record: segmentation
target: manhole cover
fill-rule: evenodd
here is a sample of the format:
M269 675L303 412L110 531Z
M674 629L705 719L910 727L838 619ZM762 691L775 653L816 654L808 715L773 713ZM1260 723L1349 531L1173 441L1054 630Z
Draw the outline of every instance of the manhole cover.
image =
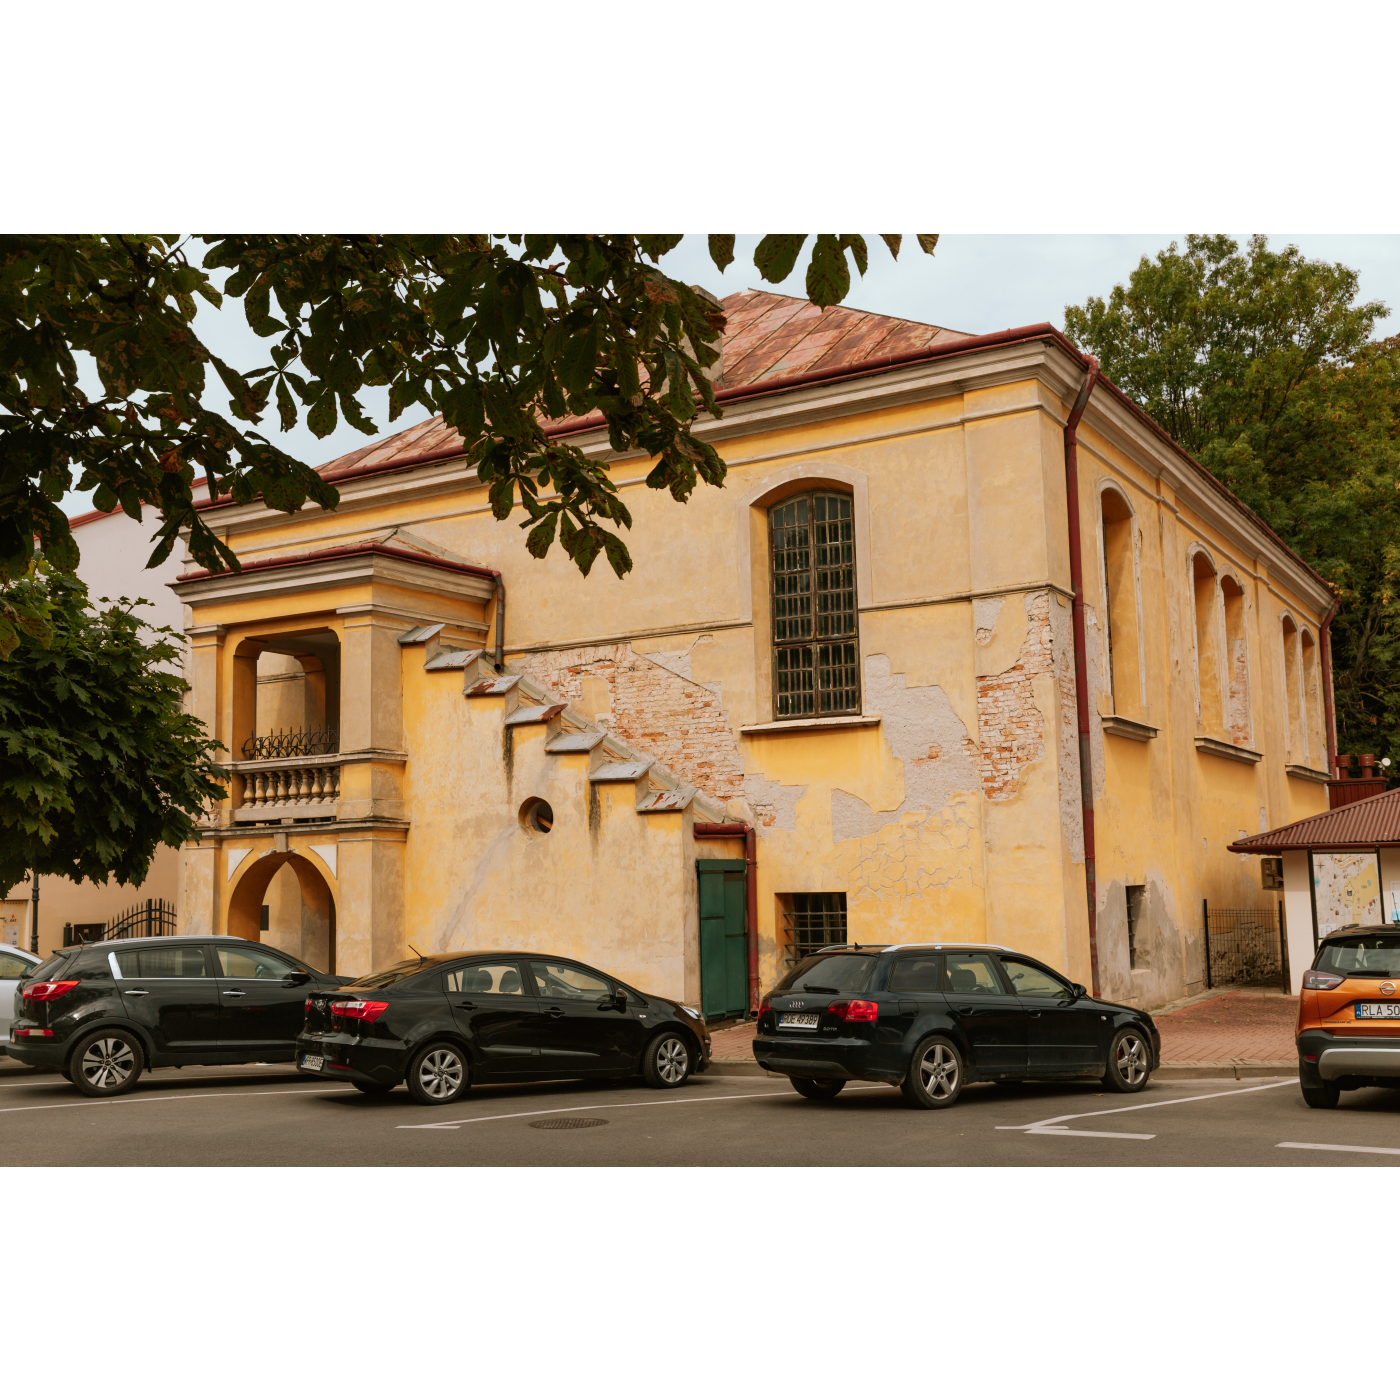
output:
M566 1118L544 1119L532 1122L529 1127L539 1129L580 1129L606 1125L608 1121L600 1118L581 1117L577 1118Z

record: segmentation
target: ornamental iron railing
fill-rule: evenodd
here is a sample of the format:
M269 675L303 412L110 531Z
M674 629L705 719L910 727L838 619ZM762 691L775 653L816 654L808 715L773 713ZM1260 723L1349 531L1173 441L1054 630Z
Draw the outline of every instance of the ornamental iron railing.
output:
M109 941L117 939L175 935L178 930L175 906L162 899L149 899L135 905L105 925L98 938L88 941ZM84 927L79 924L74 931Z
M302 729L282 731L252 737L244 741L241 752L246 760L261 760L335 754L339 752L339 730L328 729Z

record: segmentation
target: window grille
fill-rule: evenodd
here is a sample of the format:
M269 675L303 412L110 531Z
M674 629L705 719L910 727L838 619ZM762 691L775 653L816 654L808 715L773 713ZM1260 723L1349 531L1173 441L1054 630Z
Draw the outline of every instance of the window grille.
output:
M788 499L769 510L774 644L773 678L775 715L779 718L798 718L861 712L852 500L846 495L816 493Z
M788 963L795 963L826 946L847 943L847 919L846 896L844 892L797 893L780 897L783 909L783 921Z

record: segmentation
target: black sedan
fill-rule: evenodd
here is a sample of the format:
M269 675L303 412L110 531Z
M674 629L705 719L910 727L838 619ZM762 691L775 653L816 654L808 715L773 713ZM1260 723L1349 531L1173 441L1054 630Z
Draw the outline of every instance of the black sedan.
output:
M460 952L406 960L328 993L315 993L305 1000L305 1026L297 1044L297 1065L306 1074L349 1081L366 1093L387 1093L403 1082L419 1103L442 1105L458 1100L472 1084L589 1077L625 1078L639 1073L655 1089L676 1089L710 1060L710 1035L698 1010L652 994L645 995L602 972L567 958L506 952Z
M763 1068L788 1075L797 1091L812 1099L832 1099L850 1079L898 1084L911 1106L944 1109L955 1102L968 1082L998 1083L1095 1077L1111 1090L1128 1093L1144 1090L1160 1056L1160 1035L1147 1013L1095 998L1036 960L1006 949L984 945L939 944L833 948L801 961L762 1004L752 1053Z

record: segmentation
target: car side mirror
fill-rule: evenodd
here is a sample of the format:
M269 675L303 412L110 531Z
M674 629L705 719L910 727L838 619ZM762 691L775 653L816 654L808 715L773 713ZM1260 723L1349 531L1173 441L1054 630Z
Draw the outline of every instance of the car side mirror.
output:
M620 1009L625 1009L627 1002L627 994L625 989L617 988L614 992L613 999L615 1004Z
M294 972L287 975L284 979L284 985L290 987L294 987L303 985L310 981L310 975L304 972Z
M1087 996L1087 989L1081 984L1073 983L1071 989L1076 999Z

